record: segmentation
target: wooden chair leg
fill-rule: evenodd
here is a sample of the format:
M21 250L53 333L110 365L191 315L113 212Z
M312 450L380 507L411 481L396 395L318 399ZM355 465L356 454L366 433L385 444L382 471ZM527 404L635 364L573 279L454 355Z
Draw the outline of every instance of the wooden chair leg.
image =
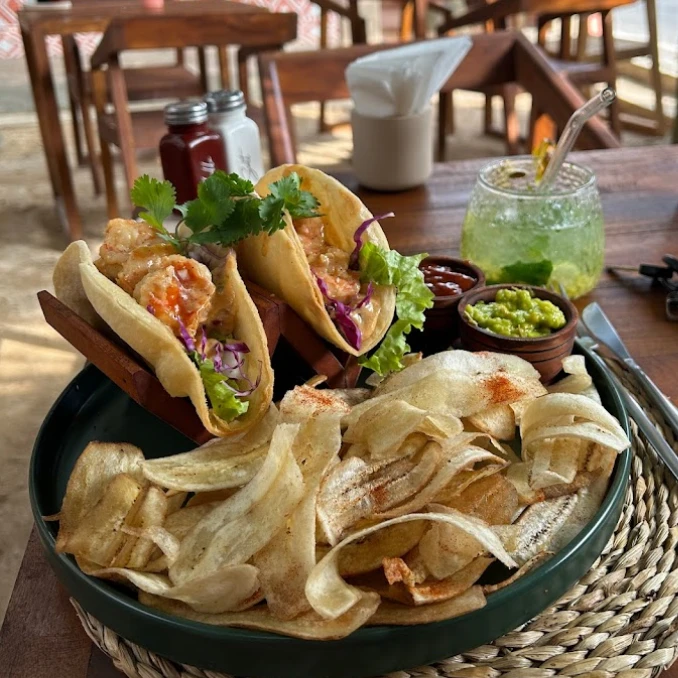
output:
M519 123L515 107L515 103L518 90L515 86L507 85L502 96L504 112L505 136L506 147L508 155L516 155L520 153L520 134Z
M226 47L221 46L217 48L219 63L221 85L223 89L232 89L230 61L230 55Z
M609 72L608 83L610 87L616 88L616 53L613 35L612 13L608 10L601 13L602 23L603 51L603 61ZM618 97L610 106L610 121L611 127L616 136L619 137L621 133L620 110Z
M649 34L649 44L652 63L650 74L652 86L655 94L655 117L658 134L663 134L665 130L665 121L663 108L662 95L663 95L658 46L658 37L657 24L656 5L655 0L646 0L646 4Z
M117 61L110 61L108 70L111 98L117 126L117 143L120 149L128 190L130 192L138 175L135 150L135 144L131 116L129 111L124 74Z
M84 166L87 162L83 147L78 107L78 97L73 94L72 87L78 87L79 77L78 71L81 70L81 65L76 61L77 45L74 35L68 36L62 36L62 46L64 58L64 65L66 73L69 104L77 162L80 167Z
M484 130L485 134L490 134L493 129L492 125L493 117L493 111L492 104L493 98L490 94L485 96L484 115Z
M198 47L197 50L198 55L199 69L201 88L204 93L208 92L209 88L208 73L206 59L206 47Z
M101 165L103 170L106 198L108 219L116 218L120 214L117 202L115 186L115 180L112 159L108 143L104 138L102 132L102 119L105 112L106 102L106 72L99 70L95 70L91 72L93 97L97 115L101 156Z
M437 160L444 163L446 154L447 124L448 118L452 105L452 92L443 92L439 93L438 112L437 141Z
M80 101L80 110L85 137L87 146L94 193L98 197L102 192L101 178L101 174L96 150L94 128L90 117L91 111L91 102L89 97L84 91Z
M571 16L565 16L561 18L561 36L559 54L559 58L562 60L569 61L572 57L571 32Z
M579 63L585 60L587 54L588 40L589 36L588 29L588 21L591 14L589 13L586 13L579 15L579 22L577 42L577 53L576 58Z
M321 7L320 14L320 49L323 49L327 48L328 36L328 13L325 7ZM320 102L319 117L319 125L318 130L320 134L327 130L326 115L326 106L324 101Z
M548 31L549 26L549 22L543 18L539 16L537 29L538 27L537 43L542 49L546 49L546 39Z

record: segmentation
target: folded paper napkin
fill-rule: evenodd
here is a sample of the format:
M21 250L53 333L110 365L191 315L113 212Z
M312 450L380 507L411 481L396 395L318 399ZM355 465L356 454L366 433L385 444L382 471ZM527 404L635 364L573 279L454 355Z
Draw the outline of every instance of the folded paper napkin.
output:
M382 118L420 114L461 62L471 47L472 41L468 36L461 36L424 41L374 53L357 59L346 68L346 79L357 112L366 116Z

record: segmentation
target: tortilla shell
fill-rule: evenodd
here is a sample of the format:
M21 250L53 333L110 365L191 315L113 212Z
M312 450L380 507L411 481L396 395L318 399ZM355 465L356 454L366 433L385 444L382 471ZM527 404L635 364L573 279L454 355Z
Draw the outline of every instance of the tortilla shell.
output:
M230 423L218 418L209 408L204 386L198 370L187 354L185 348L168 327L137 303L135 299L98 271L85 241L76 241L68 247L57 264L54 274L54 284L57 297L86 319L93 318L90 309L151 366L160 382L172 397L189 397L206 429L215 436L229 436L243 433L261 420L268 409L272 399L273 379L265 334L256 308L248 294L238 271L234 254L228 255L223 272L223 285L217 284L217 294L226 294L225 287L234 286L236 309L234 334L238 340L246 343L250 350L246 368L247 376L254 382L261 366L261 382L249 399L248 411Z
M238 247L238 260L245 277L267 289L288 303L317 333L342 350L352 355L361 355L371 350L382 340L392 321L395 309L395 289L390 286L376 286L371 300L378 315L372 332L363 333L361 348L357 350L351 347L337 328L326 309L323 296L310 269L300 240L290 218L286 216L287 226L271 235L263 234L245 239ZM355 246L353 236L358 227L372 215L357 197L337 181L323 172L300 165L283 165L266 173L256 186L256 192L263 197L270 193L269 185L294 171L300 176L302 189L309 191L319 200L327 239L330 244L351 253ZM374 222L367 228L362 242L373 242L385 249L390 249L385 235L378 222Z

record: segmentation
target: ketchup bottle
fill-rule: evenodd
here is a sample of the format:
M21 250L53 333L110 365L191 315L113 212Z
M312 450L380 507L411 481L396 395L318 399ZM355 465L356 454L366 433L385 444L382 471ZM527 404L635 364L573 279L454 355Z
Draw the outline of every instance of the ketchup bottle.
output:
M219 133L209 129L207 125L208 113L207 104L202 101L185 101L168 105L164 110L164 119L169 131L160 141L159 149L164 178L175 186L177 204L182 204L197 197L197 187L199 183L219 169L226 170L223 142Z

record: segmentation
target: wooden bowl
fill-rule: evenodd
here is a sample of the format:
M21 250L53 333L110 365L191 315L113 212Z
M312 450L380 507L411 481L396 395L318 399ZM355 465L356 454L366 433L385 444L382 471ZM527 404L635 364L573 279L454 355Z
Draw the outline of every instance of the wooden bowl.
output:
M457 308L461 300L467 295L485 285L485 276L481 269L468 261L463 259L442 255L428 256L420 262L420 267L430 264L436 264L446 266L452 270L475 278L477 282L467 291L455 296L434 296L434 306L425 312L425 321L423 332L412 332L408 340L413 351L423 351L426 355L448 349L459 336L459 317L457 313Z
M489 286L468 292L457 306L459 321L459 330L462 347L471 351L490 351L517 355L532 364L539 372L544 383L549 383L561 372L563 359L572 353L578 318L577 309L568 299L542 288L525 285L506 284ZM499 289L527 289L537 298L549 301L562 310L566 319L565 326L545 337L529 338L506 337L475 326L469 322L465 314L466 307L480 301L493 302Z

